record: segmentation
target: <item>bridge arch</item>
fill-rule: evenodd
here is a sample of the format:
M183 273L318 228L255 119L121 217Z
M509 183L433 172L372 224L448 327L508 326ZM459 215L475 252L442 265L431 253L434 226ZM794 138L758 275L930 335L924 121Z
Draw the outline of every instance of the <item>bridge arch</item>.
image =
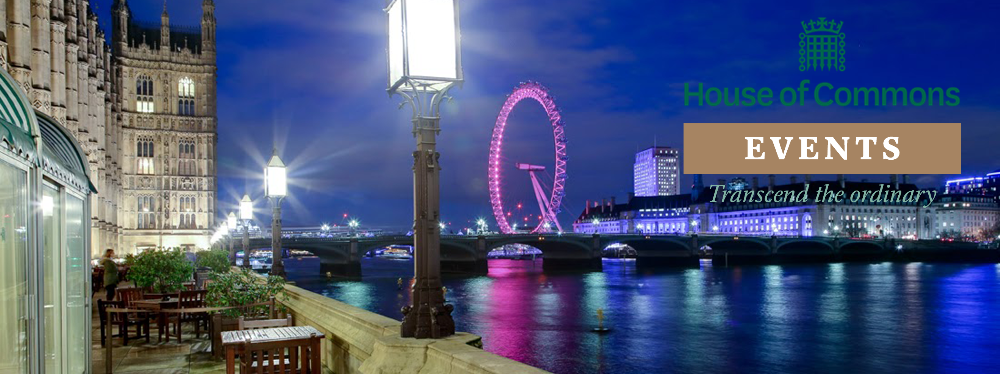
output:
M634 248L639 256L644 256L645 254L667 252L690 252L690 238L672 238L650 236L648 239L644 238L632 238L614 241L613 243L620 243Z
M832 244L825 240L807 239L800 240L794 240L783 242L777 246L776 253L797 254L831 254L836 253L836 249Z
M771 248L767 238L763 240L759 238L749 237L723 237L697 241L699 247L706 246L711 247L714 254L726 253L735 254L750 254L754 255L763 254L770 254Z
M880 242L870 241L854 241L845 243L840 246L840 252L846 254L866 254L883 252L885 249Z
M487 242L487 250L489 251L510 244L522 244L534 247L542 251L545 257L553 257L553 255L563 258L573 258L588 259L592 258L594 249L588 245L572 238L566 238L547 236L520 236Z

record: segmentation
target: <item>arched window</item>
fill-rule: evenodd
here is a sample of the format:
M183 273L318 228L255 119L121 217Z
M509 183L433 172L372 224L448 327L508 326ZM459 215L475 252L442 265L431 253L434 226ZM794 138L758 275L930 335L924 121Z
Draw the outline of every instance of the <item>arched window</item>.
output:
M154 145L152 138L144 137L137 140L137 150L136 157L137 163L136 174L149 175L154 174Z
M156 228L154 205L154 198L151 196L139 196L137 199L137 229L151 229Z
M195 116L195 85L192 79L187 77L185 77L180 79L178 86L178 114L185 116Z
M179 142L179 153L178 166L177 170L179 175L195 175L197 171L196 166L195 145L194 140L183 140Z
M154 112L154 98L153 100L154 85L153 80L149 77L145 75L141 75L137 78L136 89L136 100L137 106L136 110L141 113L150 113Z

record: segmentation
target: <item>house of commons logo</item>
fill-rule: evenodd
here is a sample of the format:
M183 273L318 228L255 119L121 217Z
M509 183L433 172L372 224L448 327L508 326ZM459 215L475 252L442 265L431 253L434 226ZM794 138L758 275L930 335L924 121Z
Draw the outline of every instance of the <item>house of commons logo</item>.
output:
M831 19L827 21L824 17L820 17L819 21L811 20L807 23L801 21L803 32L799 34L799 64L799 71L814 70L830 70L845 71L845 48L845 34L840 32L843 22L838 23Z

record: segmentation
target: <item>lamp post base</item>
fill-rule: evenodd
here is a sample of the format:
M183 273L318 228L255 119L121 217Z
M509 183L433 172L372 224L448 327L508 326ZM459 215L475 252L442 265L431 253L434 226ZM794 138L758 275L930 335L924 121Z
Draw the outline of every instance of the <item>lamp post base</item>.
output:
M402 321L400 336L421 339L431 338L436 339L447 337L455 334L455 328L454 321L451 315L454 308L451 304L439 304L438 307L429 307L426 303L417 308L410 306L404 306L401 310L404 316ZM436 291L440 293L441 289Z

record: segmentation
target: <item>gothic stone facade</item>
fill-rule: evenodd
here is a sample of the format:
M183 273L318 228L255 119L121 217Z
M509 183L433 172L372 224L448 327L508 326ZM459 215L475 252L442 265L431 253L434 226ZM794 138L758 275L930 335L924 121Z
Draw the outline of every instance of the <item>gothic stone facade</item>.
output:
M23 86L34 106L54 118L74 135L87 155L92 181L99 193L92 196L92 255L97 256L106 248L115 248L121 256L144 248L167 247L207 248L216 208L216 144L217 140L215 26L214 1L204 0L201 28L188 29L170 26L166 8L161 17L161 25L149 26L133 18L126 0L115 0L112 11L113 34L110 45L98 23L98 19L87 0L0 0L0 21L7 26L0 30L0 63Z

